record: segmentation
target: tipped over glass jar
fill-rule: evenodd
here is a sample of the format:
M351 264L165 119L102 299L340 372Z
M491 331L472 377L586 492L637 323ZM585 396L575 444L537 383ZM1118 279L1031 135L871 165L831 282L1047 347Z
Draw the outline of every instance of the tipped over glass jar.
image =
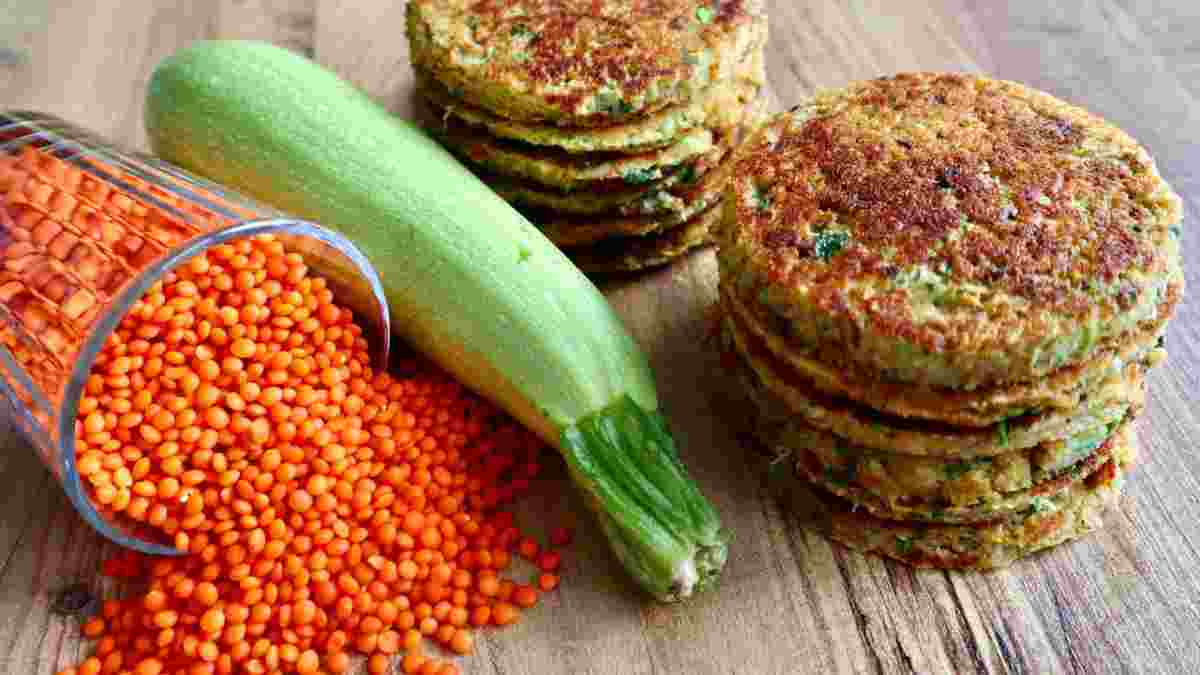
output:
M85 520L111 541L145 553L167 555L179 553L162 535L98 503L76 464L77 434L83 433L79 409L97 357L130 309L152 288L180 266L217 246L248 237L271 236L328 282L336 297L367 320L377 363L386 364L390 339L388 310L379 277L363 255L347 238L309 222L293 219L151 157L120 149L54 116L24 111L0 111L0 404L37 451ZM150 340L186 339L186 328L181 335L149 335Z

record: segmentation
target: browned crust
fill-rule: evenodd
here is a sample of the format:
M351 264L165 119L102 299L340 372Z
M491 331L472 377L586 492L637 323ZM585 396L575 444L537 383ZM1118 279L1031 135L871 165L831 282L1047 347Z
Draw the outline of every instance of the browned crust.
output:
M530 162L538 161L545 162L570 170L585 171L595 165L606 162L633 161L642 160L654 162L671 146L638 150L634 152L608 151L582 154L569 152L559 148L529 144L511 139L495 137L475 128L429 104L431 109L437 114L438 124L430 130L452 141L451 149L461 156L476 164L484 164L492 152L491 147L501 148L527 157ZM725 129L712 129L718 144L728 145L728 138L732 132ZM604 189L604 181L590 181L585 189ZM618 177L607 179L616 185L629 185Z
M581 270L591 275L608 275L635 272L665 265L694 250L708 245L712 242L711 229L720 216L721 207L720 203L686 223L643 236L615 237L603 240L589 247L569 248L563 250Z
M763 325L754 325L747 317L763 322L769 319L764 311L722 288L721 303L744 337L753 339L750 349L790 383L825 395L846 397L857 406L870 406L870 417L885 415L972 428L986 428L1007 418L1010 409L1036 407L1066 409L1076 407L1087 391L1087 384L1103 373L1114 358L1126 359L1161 334L1183 295L1182 284L1171 283L1154 321L1141 322L1133 333L1107 339L1098 346L1093 357L1085 362L1064 367L1035 382L1018 382L971 390L964 390L880 381L871 377L853 364L842 360L834 345L821 344L816 351L808 353L796 344L796 351L807 358L833 365L841 374L836 383L809 378L766 340ZM1022 422L1019 417L1011 422L1015 426ZM904 422L897 420L897 426L905 426Z
M720 0L716 2L693 0L411 0L408 10L423 16L427 25L448 19L453 31L468 32L477 48L490 54L487 64L474 69L471 78L503 92L538 99L538 105L494 110L505 117L570 126L605 126L637 114L645 114L688 98L694 91L678 84L696 80L701 67L694 57L704 49L715 49L736 27L751 22L760 11L757 0ZM629 109L579 115L576 107L600 91L610 91L629 104ZM424 67L445 78L447 53L414 54ZM492 101L478 101L483 107L498 108Z
M647 236L666 231L685 221L670 212L653 215L609 216L565 216L544 210L521 209L523 213L555 244L563 247L574 248L611 240L637 241L636 237ZM687 220L705 216L711 222L719 219L721 214L719 206L722 199L722 189L730 176L734 164L730 161L722 161L714 168L705 170L694 183L670 188L669 192L689 206L692 212ZM709 207L694 203L704 199Z
M1007 566L1017 559L1087 534L1101 524L1095 518L1101 510L1111 505L1120 494L1119 481L1135 466L1136 442L1132 430L1125 430L1125 442L1133 446L1116 453L1088 477L1076 484L1065 507L1048 513L1018 514L997 522L964 524L928 524L897 521L877 517L856 509L852 503L819 489L815 490L816 498L824 510L825 526L831 538L853 549L885 556L915 567L946 569L989 569ZM981 539L968 539L975 550L969 551L954 548L969 532L983 535ZM902 536L913 542L908 551L900 550L894 545L880 546L883 542L896 542ZM896 533L894 538L866 537L862 534L873 531ZM924 542L933 541L932 547Z
M869 81L818 97L815 103L771 120L742 150L737 174L760 187L770 208L740 195L724 246L740 245L764 282L798 291L818 314L845 318L877 335L898 339L935 354L983 347L971 344L973 327L980 322L1024 329L1026 335L1038 335L1040 311L1081 321L1098 311L1101 322L1123 313L1165 267L1162 249L1170 228L1181 219L1181 203L1157 173L1149 155L1130 136L1088 112L1018 84L963 74L911 73ZM1038 307L1033 314L1011 303L988 304L984 318L975 310L963 313L962 327L914 320L907 292L886 283L900 272L920 265L943 271L952 284L975 284ZM809 229L834 222L850 231L852 242L827 262L813 255ZM1103 146L1104 157L1079 157L1083 140ZM1119 293L1102 295L1091 291L1094 280L1119 285ZM961 239L949 238L965 219L975 226ZM1071 202L1084 199L1093 206L1086 218ZM891 290L868 295L862 287ZM991 337L1002 346L1002 333Z
M569 195L585 192L596 195L610 195L631 191L631 185L622 178L618 177L590 182L574 190L564 192L553 187L544 185L525 178L506 176L490 172L484 168L472 165L472 169L484 182L489 184L500 181L532 190L540 190L544 192L558 192ZM664 176L644 186L636 186L644 193L655 189L668 179L685 170L693 171L698 178L696 184L709 172L726 159L728 141L722 140L720 145L692 160L674 167L668 167L663 170ZM529 206L521 210L532 222L548 221L552 218L564 217L549 209ZM675 186L668 190L674 194L682 193L686 188L679 186ZM639 196L632 196L630 200L635 200Z
M890 520L855 511L849 503L828 493L820 493L826 507L831 511L834 528L832 538L856 549L853 541L838 536L837 529L848 531L863 528L872 528L901 531L940 528L960 528L983 529L1003 524L1003 521L954 525L919 524ZM916 546L910 554L902 554L893 550L873 550L869 551L916 567L944 569L984 569L1007 565L1012 560L1005 560L999 565L989 562L983 554L958 551L934 554ZM1025 554L1033 553L1046 547L1041 542L1053 545L1073 537L1060 532L1066 521L1066 514L1058 512L1040 519L1023 534L1032 542ZM1109 459L1087 479L1088 489L1097 489L1109 486L1123 474L1115 459Z
M794 464L797 475L824 490L863 508L873 516L887 520L902 520L909 523L920 522L984 525L1000 522L1010 515L1002 512L982 512L976 507L959 507L917 499L906 505L903 512L898 512L890 507L885 500L856 484L834 485L824 475L825 466L814 452L801 448L795 448ZM1087 481L1112 456L1114 444L1120 431L1112 435L1090 455L1052 477L1042 481L1025 490L1004 496L1005 498L1022 497L1030 498L1055 494L1078 482L1083 475ZM933 518L931 514L939 510L943 512L941 518Z

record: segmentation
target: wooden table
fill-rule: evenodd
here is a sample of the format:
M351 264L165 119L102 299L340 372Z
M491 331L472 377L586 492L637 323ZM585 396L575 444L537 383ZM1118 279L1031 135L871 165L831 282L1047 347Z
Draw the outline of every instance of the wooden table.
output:
M993 574L922 573L836 548L799 524L772 494L760 468L742 453L732 424L720 419L729 386L712 348L696 338L705 330L705 311L714 300L715 266L710 252L662 271L605 290L654 361L661 393L689 465L734 534L733 551L720 589L679 607L653 606L631 589L556 469L527 509L580 518L581 541L574 546L564 586L514 629L487 633L466 665L468 673L547 674L882 672L1196 672L1200 667L1200 496L1200 409L1200 344L1196 303L1184 306L1169 335L1170 362L1155 372L1142 437L1146 456L1107 527L1094 537ZM1200 2L976 0L774 1L768 65L774 108L796 102L814 89L901 70L942 69L981 71L1027 82L1083 105L1127 128L1152 151L1193 215L1200 208ZM140 108L147 78L154 64L191 40L214 37L266 39L303 51L356 83L402 115L409 106L411 79L403 33L403 2L321 0L72 0L0 0L0 104L52 111L127 144L143 145ZM53 592L80 579L107 593L118 590L96 575L100 559L114 550L83 524L25 442L4 430L0 465L0 672L50 674L84 653L77 621L48 611ZM1197 239L1185 235L1189 260L1200 260ZM1196 265L1188 265L1189 280L1197 289Z

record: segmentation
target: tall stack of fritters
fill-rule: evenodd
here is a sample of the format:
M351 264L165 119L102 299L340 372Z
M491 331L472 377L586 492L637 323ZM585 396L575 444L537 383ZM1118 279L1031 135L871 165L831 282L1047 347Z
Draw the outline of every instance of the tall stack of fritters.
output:
M603 273L635 270L660 265L710 241L710 228L720 217L719 205L730 174L732 149L764 79L763 50L768 30L762 0L510 0L409 0L407 24L412 61L423 97L432 107L429 129L499 194L516 205L585 271Z
M723 332L757 413L756 432L764 443L811 485L826 507L833 539L918 566L992 568L1096 529L1102 509L1117 497L1138 450L1131 424L1143 408L1145 370L1163 359L1162 334L1185 290L1180 258L1181 201L1160 176L1149 154L1124 132L1083 110L1018 84L958 74L905 74L826 92L761 126L739 151L718 237Z

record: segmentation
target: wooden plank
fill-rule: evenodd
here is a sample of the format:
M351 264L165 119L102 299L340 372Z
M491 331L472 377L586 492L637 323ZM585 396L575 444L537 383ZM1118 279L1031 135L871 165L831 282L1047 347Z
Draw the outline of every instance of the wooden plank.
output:
M1198 620L1193 601L1200 583L1194 566L1177 562L1196 558L1198 504L1189 496L1199 487L1200 459L1188 450L1196 439L1197 413L1188 402L1196 385L1196 304L1185 302L1168 335L1169 363L1151 375L1148 411L1140 428L1145 459L1133 475L1112 526L1067 553L1087 558L1058 565L1064 556L1047 557L1043 576L1023 578L1023 591L1032 602L1027 612L1040 620L1052 638L1049 645L1064 663L1085 672L1119 672L1140 663L1179 664L1200 662L1200 654L1190 636ZM1001 76L1024 81L1081 104L1128 130L1151 150L1165 176L1184 197L1189 214L1200 212L1196 140L1179 130L1197 127L1200 115L1195 93L1171 62L1157 55L1159 19L1180 11L1167 3L1142 3L1139 18L1114 2L1091 2L1072 7L1048 3L1032 8L981 2L971 4L970 15L982 26L1008 26L1008 31L984 31L992 61L988 66ZM1184 237L1185 260L1194 261L1199 250L1195 238ZM1190 285L1195 288L1195 264L1186 265Z
M227 2L211 3L214 19L209 32L214 39L246 39L266 41L311 57L314 51L314 41L317 12L317 0L242 0L238 2Z
M1200 350L1195 303L1185 305L1169 336L1170 366L1155 373L1142 436L1147 454L1108 528L1087 540L989 575L918 572L835 548L808 527L802 499L788 494L788 483L771 481L740 437L733 381L721 371L715 348L704 339L716 278L712 254L708 251L636 280L605 284L609 298L650 356L662 398L690 470L717 505L736 542L721 589L680 607L657 607L633 592L555 463L520 512L524 522L572 520L581 524L563 586L513 629L481 635L478 653L463 662L470 673L550 673L1033 672L1187 672L1200 663L1198 536L1200 460L1190 449L1200 427L1192 401L1200 387ZM815 89L901 70L969 70L1025 81L1082 104L1125 127L1150 148L1192 213L1200 213L1200 145L1190 131L1200 127L1200 12L1189 3L1082 0L1065 3L998 3L976 0L778 2L771 3L770 99L775 110L795 103ZM0 29L0 102L54 111L125 143L141 144L141 93L153 64L180 46L204 36L274 40L333 68L402 116L413 111L401 2L328 0L252 0L200 3L123 0L103 6L57 0L21 15L21 27ZM0 495L0 672L50 674L83 651L75 620L50 614L51 592L79 579L111 592L93 573L108 547L83 525L30 450L6 428L1 430L0 480L12 487ZM1196 237L1184 237L1187 260L1197 260ZM1195 264L1186 269L1195 288Z
M5 92L4 102L26 101L36 87L31 63L34 59L35 45L46 31L50 17L50 7L48 3L28 3L21 0L0 0L0 44L0 91Z

